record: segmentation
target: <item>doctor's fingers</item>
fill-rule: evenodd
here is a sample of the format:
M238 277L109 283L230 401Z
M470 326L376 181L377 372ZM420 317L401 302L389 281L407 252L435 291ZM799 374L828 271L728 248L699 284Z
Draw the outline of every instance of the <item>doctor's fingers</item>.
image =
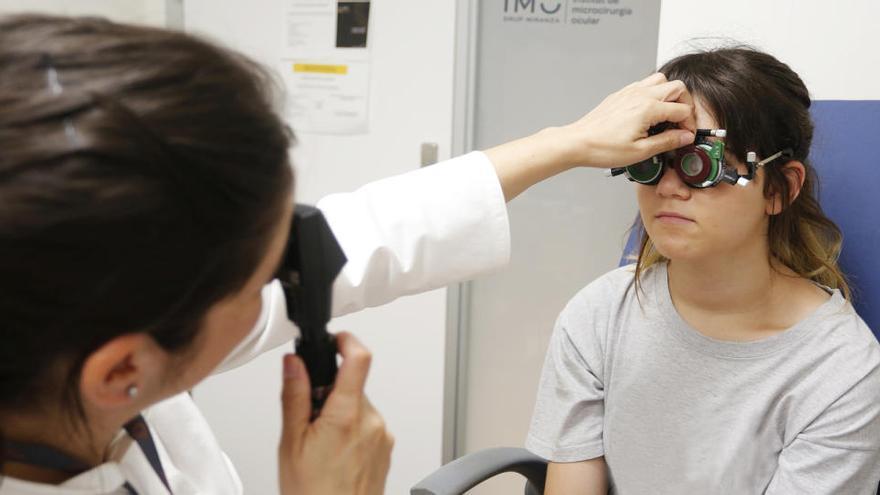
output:
M687 88L683 82L679 80L675 80L644 88L644 91L659 101L671 101L692 104L693 100Z
M652 74L641 80L635 81L625 86L614 92L609 94L607 98L618 97L642 90L648 87L667 82L667 80L664 74L658 72Z
M682 103L693 104L693 99L689 91L683 81L679 80L668 80L664 74L658 72L648 77L629 86L631 91L643 91L660 101L676 101Z
M374 423L374 427L366 432L369 440L365 446L372 462L360 481L362 493L373 493L380 494L385 493L385 484L390 466L394 440L393 436L386 429L384 421L380 423ZM366 401L371 411L371 416L381 419L379 415L368 401Z
M664 73L659 72L655 72L641 80L635 82L630 85L630 87L649 87L668 82Z
M689 111L685 114L683 119L671 120L679 124L679 128L695 131L696 127L694 112L694 102L693 97L683 82L679 80L675 80L645 89L653 98L661 102L672 102L689 106Z
M387 467L390 461L390 454L394 444L394 438L388 430L385 420L365 396L361 396L359 400L355 401L337 400L332 406L329 399L322 412L314 424L315 428L334 437L339 445L348 445L359 451L369 453L369 462L364 463L381 472L383 476L387 473Z
M283 359L284 375L282 389L282 427L280 448L282 452L296 451L301 447L304 435L309 427L312 407L310 379L301 358L293 354L286 354Z
M340 394L362 395L372 360L372 354L353 334L346 332L341 332L335 336L339 353L342 357L342 362L333 388Z
M679 148L693 142L694 138L694 134L680 129L669 129L659 134L639 139L635 144L637 148L643 156L651 156L659 154Z
M387 428L387 425L383 417L368 399L364 397L363 414L364 432L368 437L377 455L388 455L389 457L395 441L393 436Z
M360 403L365 400L364 391L365 384L372 361L372 354L358 339L348 332L341 332L335 336L339 353L343 358L332 390L322 411L322 416L333 415L339 413L346 414L346 411L354 410L360 407Z
M677 123L679 129L688 131L692 133L695 133L694 108L692 104L673 102L656 102L645 107L645 112L644 117L649 125L665 122Z

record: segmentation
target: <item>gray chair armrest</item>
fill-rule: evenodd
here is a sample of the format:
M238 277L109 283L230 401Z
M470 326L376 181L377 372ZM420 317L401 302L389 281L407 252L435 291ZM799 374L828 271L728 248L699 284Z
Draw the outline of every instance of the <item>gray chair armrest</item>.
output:
M522 475L527 479L526 494L540 495L543 491L546 475L547 461L521 448L495 448L483 450L460 458L445 465L415 485L411 490L410 495L461 495L478 484L501 473L514 472Z

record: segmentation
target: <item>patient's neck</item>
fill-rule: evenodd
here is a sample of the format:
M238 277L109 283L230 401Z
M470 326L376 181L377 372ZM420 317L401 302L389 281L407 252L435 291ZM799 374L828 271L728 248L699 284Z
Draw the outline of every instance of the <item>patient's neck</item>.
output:
M749 340L761 338L785 329L795 323L806 312L799 309L796 315L787 310L791 304L791 297L785 293L791 290L793 281L797 278L787 267L771 259L767 246L758 244L752 247L738 248L735 256L722 256L704 260L673 260L668 263L669 289L674 305L681 316L695 328L712 337L727 340Z
M681 302L693 307L708 311L740 311L761 305L771 295L774 284L779 274L774 270L766 250L731 259L723 257L700 261L682 260L670 261L668 265L669 289L676 302Z

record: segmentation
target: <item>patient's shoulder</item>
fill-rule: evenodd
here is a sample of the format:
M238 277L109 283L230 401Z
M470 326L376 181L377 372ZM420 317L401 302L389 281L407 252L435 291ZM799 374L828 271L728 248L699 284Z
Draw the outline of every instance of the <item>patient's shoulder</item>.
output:
M834 290L831 298L820 307L808 320L819 327L819 331L813 333L812 337L816 342L807 345L814 345L825 352L834 351L838 359L845 362L851 361L854 354L864 354L870 356L871 366L880 366L880 346L875 335L864 320L859 315L850 302L845 299L839 290Z
M600 317L607 317L616 312L631 297L634 287L635 265L627 265L612 270L594 280L574 295L568 303L561 316L564 320L575 321L586 319L593 320Z
M586 286L575 294L571 301L583 304L594 303L608 304L610 302L622 299L633 286L635 281L635 265L631 264L616 268L602 275L591 282ZM651 270L646 271L642 273L642 283Z

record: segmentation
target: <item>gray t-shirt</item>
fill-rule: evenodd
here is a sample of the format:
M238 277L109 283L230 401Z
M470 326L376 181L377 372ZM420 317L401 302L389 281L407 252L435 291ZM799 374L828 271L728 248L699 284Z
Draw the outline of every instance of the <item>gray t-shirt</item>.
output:
M577 293L560 315L549 345L526 447L534 453L555 462L581 461L605 455L614 494L874 494L880 481L880 344L838 291L808 317L786 331L755 342L730 342L709 338L687 324L675 310L669 293L666 264L659 264L642 274L641 307L635 295L632 266L611 271Z

